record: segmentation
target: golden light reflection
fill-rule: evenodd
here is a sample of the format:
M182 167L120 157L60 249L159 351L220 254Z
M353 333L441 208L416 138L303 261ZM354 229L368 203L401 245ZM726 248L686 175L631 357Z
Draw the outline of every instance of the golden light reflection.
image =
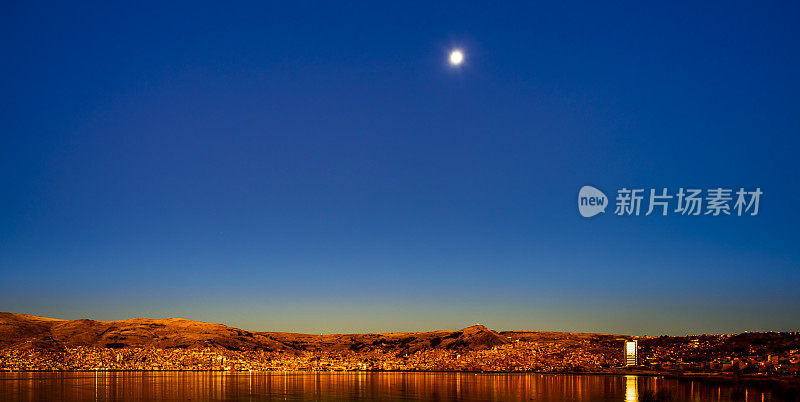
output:
M718 383L690 382L672 379L632 376L564 375L548 374L463 373L359 372L311 373L286 371L274 372L181 372L177 371L157 372L130 372L100 371L96 372L24 372L0 373L0 395L15 395L17 400L114 401L165 400L211 400L228 401L274 399L285 399L298 401L317 400L408 401L466 400L528 402L532 400L550 402L567 400L578 401L641 401L639 391L648 394L662 393L671 400L733 400L736 392L743 393L740 399L772 401L770 393L738 384L722 385Z
M625 402L638 402L639 398L638 397L638 383L637 378L639 377L633 376L625 376Z

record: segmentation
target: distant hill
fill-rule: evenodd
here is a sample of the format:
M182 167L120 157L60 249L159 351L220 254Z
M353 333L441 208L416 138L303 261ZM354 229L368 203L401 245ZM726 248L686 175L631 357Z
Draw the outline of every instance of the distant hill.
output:
M176 318L164 319L138 318L118 321L64 320L0 312L0 370L76 370L100 368L146 370L154 369L359 370L511 371L620 373L633 369L623 367L623 346L626 339L638 339L639 370L675 374L704 372L796 376L800 371L800 332L745 333L736 335L651 336L636 337L606 334L535 331L511 331L497 332L478 324L456 331L316 335L279 332L253 332L221 325Z
M444 331L392 333L316 335L278 332L253 332L221 325L177 318L163 319L138 318L118 321L70 320L61 320L14 313L0 313L0 349L12 347L30 347L44 349L83 346L114 348L141 347L172 348L193 348L216 347L230 350L303 351L321 351L351 350L359 352L377 350L399 354L413 353L424 349L481 350L511 342L508 337L480 325L471 326L458 331Z

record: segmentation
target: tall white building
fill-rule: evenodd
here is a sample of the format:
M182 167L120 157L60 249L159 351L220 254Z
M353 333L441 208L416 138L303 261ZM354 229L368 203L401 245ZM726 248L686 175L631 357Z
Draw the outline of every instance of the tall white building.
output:
M636 340L631 341L625 341L625 360L626 366L637 366L637 353L638 345Z

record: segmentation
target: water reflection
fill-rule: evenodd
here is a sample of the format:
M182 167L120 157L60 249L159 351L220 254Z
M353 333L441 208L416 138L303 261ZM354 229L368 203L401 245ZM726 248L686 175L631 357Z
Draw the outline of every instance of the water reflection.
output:
M213 372L57 372L53 373L0 373L0 400L123 400L205 400L228 401L277 399L293 401L316 400L334 401L347 400L501 401L637 401L666 400L682 401L731 400L766 401L774 400L769 392L740 386L712 384L651 377L518 374L432 373L340 373L250 372L233 373Z
M637 376L625 376L625 402L638 402L639 398Z

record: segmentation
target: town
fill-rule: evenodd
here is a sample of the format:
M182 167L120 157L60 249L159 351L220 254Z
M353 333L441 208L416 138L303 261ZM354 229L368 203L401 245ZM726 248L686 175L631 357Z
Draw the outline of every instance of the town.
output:
M507 336L510 342L478 350L462 349L427 348L411 353L402 353L378 347L359 350L310 350L302 351L234 350L218 347L189 348L123 347L122 348L86 346L55 348L36 348L31 342L0 350L0 371L73 370L154 370L303 371L451 371L496 372L585 373L638 373L779 376L800 377L800 333L747 333L738 335L709 335L678 337L633 337L621 338L600 335L576 339L550 339L531 341L521 337ZM638 361L627 365L623 344L631 338L638 343Z

